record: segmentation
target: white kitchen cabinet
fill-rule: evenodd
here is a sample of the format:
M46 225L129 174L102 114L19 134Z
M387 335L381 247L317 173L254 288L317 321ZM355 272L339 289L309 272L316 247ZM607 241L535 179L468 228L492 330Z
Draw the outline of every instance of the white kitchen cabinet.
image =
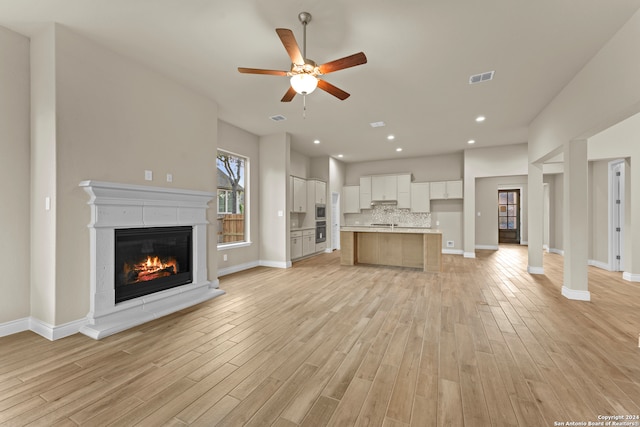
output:
M344 213L360 213L360 186L344 186L343 189L342 199L343 201Z
M315 253L315 230L303 230L302 245L302 256L306 256Z
M461 180L457 180L455 181L447 181L447 194L448 198L453 198L462 199L463 197L463 181Z
M307 208L307 212L315 212L315 208L316 204L326 204L326 183L315 179L308 179L307 182L307 201L308 199Z
M360 205L360 209L371 209L372 193L371 195L372 184L372 180L370 175L365 177L360 177L359 195Z
M318 204L326 204L326 183L322 181L314 180L315 192L315 203Z
M325 241L326 242L316 243L315 247L315 251L318 252L323 252L325 251L327 246L327 242Z
M291 246L290 251L291 259L295 259L303 257L303 239L302 235L303 235L302 231L296 231L290 233Z
M457 180L453 181L448 181L430 182L430 196L431 200L438 199L459 199L463 198L463 191L462 180Z
M305 213L307 210L307 185L306 180L298 177L292 176L291 179L291 204L290 211L292 212Z
M371 176L371 198L375 201L393 201L397 200L397 175L380 175L380 176Z
M409 209L411 206L411 175L409 174L397 175L397 208L404 209Z
M411 183L411 212L422 213L426 212L430 212L430 182L419 182L417 183Z

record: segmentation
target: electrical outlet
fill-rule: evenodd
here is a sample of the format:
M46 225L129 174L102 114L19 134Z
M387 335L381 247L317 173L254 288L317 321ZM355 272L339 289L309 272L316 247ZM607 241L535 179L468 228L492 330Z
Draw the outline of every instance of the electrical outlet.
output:
M450 248L454 247L454 241L450 241L452 240L448 241L447 240L446 245L449 249Z
M228 256L227 254L223 254L223 261L226 261L224 262L228 261Z
M172 174L168 173L166 176L166 181L169 182L169 183L173 181L173 179Z
M145 180L150 181L153 179L153 172L150 170L145 170Z

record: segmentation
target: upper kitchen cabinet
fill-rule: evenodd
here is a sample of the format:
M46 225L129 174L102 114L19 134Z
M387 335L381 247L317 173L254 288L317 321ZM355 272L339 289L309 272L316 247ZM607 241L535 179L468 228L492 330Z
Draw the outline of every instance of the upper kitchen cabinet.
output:
M313 182L315 195L315 203L318 204L326 204L326 183L323 181L316 180L312 180L309 182Z
M419 182L417 183L411 183L411 212L421 213L425 213L430 212L430 182Z
M292 212L305 213L307 209L307 183L304 179L294 176L290 176L290 192L291 190L290 198L291 202L290 211Z
M409 174L397 175L397 208L403 209L407 209L411 208L411 175Z
M360 213L360 186L345 186L343 189L342 201L343 200L344 213Z
M372 193L371 194L372 186L372 176L366 176L364 177L360 177L359 196L359 203L360 209L371 209Z
M397 200L397 185L398 179L397 175L380 175L380 176L371 176L371 197L373 201L393 201Z
M454 181L448 181L430 182L430 200L441 199L463 199L463 184L462 180L456 180Z

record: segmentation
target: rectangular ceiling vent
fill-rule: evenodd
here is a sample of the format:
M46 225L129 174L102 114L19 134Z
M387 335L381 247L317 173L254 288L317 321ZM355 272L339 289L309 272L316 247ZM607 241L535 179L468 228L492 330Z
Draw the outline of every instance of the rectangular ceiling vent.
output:
M380 127L384 127L386 124L382 121L378 121L376 122L372 122L371 121L370 126L374 128Z
M275 116L271 116L270 119L276 122L282 121L286 120L286 117L282 115L273 115Z
M494 75L495 71L488 71L490 72L479 73L481 74L472 75L469 79L469 84L473 84L480 83L486 81L492 80Z

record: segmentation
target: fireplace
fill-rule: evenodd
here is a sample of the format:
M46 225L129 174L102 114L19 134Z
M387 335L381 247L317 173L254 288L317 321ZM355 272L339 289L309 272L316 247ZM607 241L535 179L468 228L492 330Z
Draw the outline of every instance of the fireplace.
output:
M90 196L91 217L88 246L90 257L89 308L86 323L79 331L95 339L99 339L224 294L216 278L208 280L207 257L207 217L208 203L216 197L216 193L184 189L153 187L94 181L84 181L79 184Z
M115 229L115 302L117 303L186 284L191 283L193 278L192 267L192 227L162 227Z

